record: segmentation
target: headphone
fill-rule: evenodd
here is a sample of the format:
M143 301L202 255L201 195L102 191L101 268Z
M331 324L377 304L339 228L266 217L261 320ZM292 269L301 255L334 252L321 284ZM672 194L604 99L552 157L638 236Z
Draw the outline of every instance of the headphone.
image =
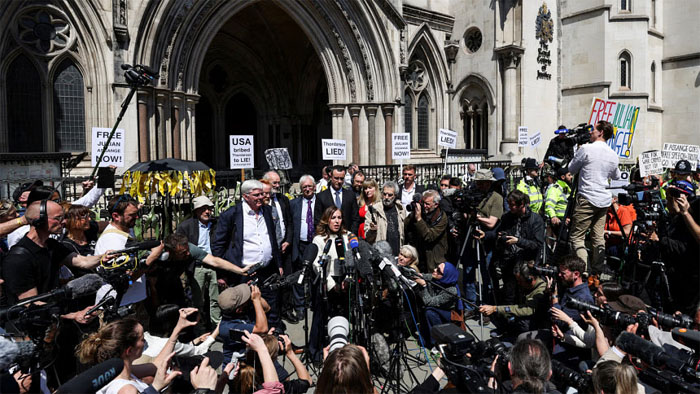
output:
M31 225L38 228L41 227L45 226L48 222L48 218L47 205L48 201L49 200L45 199L41 201L39 213L39 217L32 221Z

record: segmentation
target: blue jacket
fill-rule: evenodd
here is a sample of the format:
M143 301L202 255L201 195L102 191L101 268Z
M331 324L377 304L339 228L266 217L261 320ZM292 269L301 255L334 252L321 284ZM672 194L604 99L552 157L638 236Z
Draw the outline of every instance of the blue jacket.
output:
M247 203L243 200L221 214L219 218L214 236L211 241L212 255L220 257L238 266L242 266L243 246L243 214L242 205ZM264 220L265 220L272 250L272 263L281 268L282 264L276 239L274 222L272 218L271 207L266 205L262 206Z

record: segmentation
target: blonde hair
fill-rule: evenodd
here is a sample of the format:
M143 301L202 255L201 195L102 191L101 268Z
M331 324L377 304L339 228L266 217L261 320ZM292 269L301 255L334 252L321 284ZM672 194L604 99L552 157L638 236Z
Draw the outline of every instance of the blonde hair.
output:
M596 394L602 392L609 394L637 394L637 378L635 370L631 365L619 363L615 361L605 361L598 364L593 370L592 378Z
M76 353L81 363L86 364L95 364L100 363L112 358L121 358L129 347L134 346L140 338L136 328L141 324L135 318L126 318L114 321L103 326L96 332L91 334L77 346Z
M361 207L365 205L370 205L379 200L378 197L379 191L377 182L373 179L366 179L362 185L362 191L359 197L359 206ZM366 200L364 189L367 187L373 187L375 190L374 196L372 197L372 201Z

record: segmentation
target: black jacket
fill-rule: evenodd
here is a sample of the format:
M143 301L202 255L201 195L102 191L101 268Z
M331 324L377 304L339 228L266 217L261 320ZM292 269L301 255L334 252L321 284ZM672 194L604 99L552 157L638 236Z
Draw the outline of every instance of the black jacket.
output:
M290 202L288 198L282 193L276 193L276 197L280 204L282 212L282 218L284 222L285 228L285 234L282 242L288 242L291 246L292 242L293 233L292 226L292 215L290 207ZM273 200L271 203L273 208L277 208L276 207Z
M193 217L185 220L177 226L176 232L185 235L190 243L198 246L199 240L199 223L197 218ZM210 228L210 241L213 241L217 222L217 219L213 218L211 220L212 224Z
M575 144L572 139L566 138L560 139L558 136L553 138L550 142L547 150L544 156L545 160L552 156L564 159L570 162L574 155L574 150L573 148Z
M509 211L504 214L496 227L492 230L486 233L486 241L495 244L495 257L503 258L504 257L508 258L508 248L498 240L498 234L509 235L518 237L518 242L514 245L518 251L517 256L520 261L535 261L538 265L541 261L544 242L544 222L540 215L533 213L528 207L526 212L521 218Z
M343 189L342 194L342 200L341 209L343 216L343 224L346 229L354 234L357 234L360 222L359 207L353 191L349 189ZM335 197L333 188L330 187L316 195L316 200L314 210L314 225L317 226L324 212L327 208L335 205Z

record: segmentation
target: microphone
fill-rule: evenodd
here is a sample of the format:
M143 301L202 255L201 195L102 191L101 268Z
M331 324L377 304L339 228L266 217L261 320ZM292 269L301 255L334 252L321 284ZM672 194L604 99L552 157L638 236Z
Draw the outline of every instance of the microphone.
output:
M568 129L559 129L554 131L554 134L558 135L559 134L566 134L570 132L570 130Z
M673 339L693 349L700 349L700 331L695 330L691 330L684 328L673 328L671 332Z
M386 241L379 241L374 244L374 248L375 252L379 255L379 259L386 257L393 258L393 252L391 248L391 245Z
M80 394L95 393L109 383L122 372L124 365L124 361L118 358L113 358L94 366L86 371L76 376L58 388L57 394L67 393Z
M105 283L103 279L97 274L92 273L83 276L79 278L73 280L67 283L65 287L70 290L70 295L71 299L76 299L87 295L91 295L96 293Z
M323 250L322 255L319 261L319 265L324 265L326 262L330 248L333 244L333 240L329 239L326 243Z
M369 280L371 283L373 280L373 268L371 263L373 256L372 246L368 243L363 240L359 242L358 251L358 255L360 258L355 260L356 268L361 278Z
M616 339L615 344L618 348L639 358L646 363L654 367L663 367L676 373L696 379L698 379L700 374L681 360L672 357L666 353L662 347L658 346L653 343L628 332L622 332Z
M297 284L301 285L302 284L310 266L313 261L315 260L318 253L318 245L311 243L306 247L303 258L303 265L302 272L298 279Z
M0 336L0 372L6 371L14 364L33 355L35 351L35 344L31 341L25 341L15 342L9 339Z
M376 218L377 212L375 208L371 205L367 204L368 211L372 216L372 220L376 225Z
M341 266L344 266L345 260L345 251L344 242L342 238L343 237L337 237L334 242L335 244L335 248L337 257L340 261Z
M355 260L355 262L361 260L361 257L359 249L359 241L357 236L353 235L349 238L349 242L348 242Z

